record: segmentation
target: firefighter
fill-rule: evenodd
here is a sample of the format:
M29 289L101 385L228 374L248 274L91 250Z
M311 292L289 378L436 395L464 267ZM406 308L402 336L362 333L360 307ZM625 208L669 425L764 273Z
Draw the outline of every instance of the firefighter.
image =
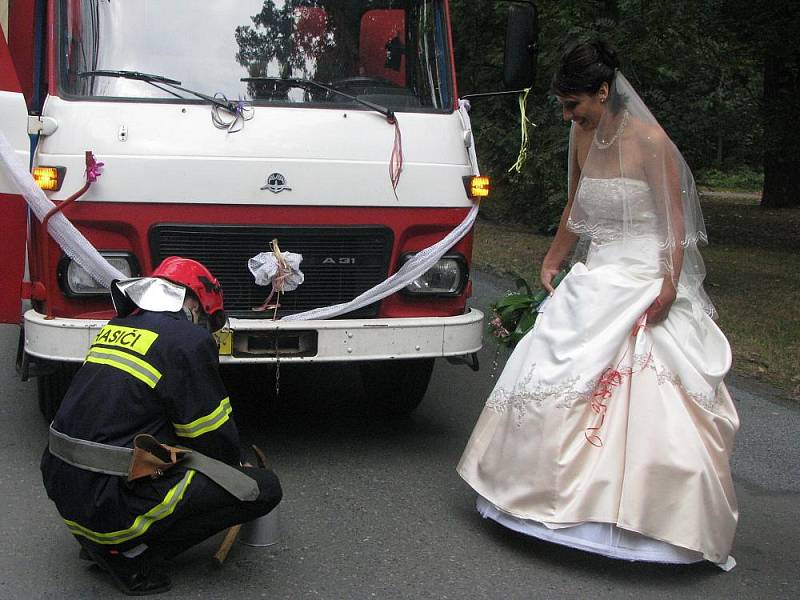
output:
M170 582L162 563L224 528L263 516L276 507L282 494L279 482L272 470L255 468L241 462L239 439L228 396L218 373L218 350L211 333L224 326L223 296L218 281L201 263L181 257L165 258L150 277L116 281L112 286L112 297L117 315L96 336L51 425L49 443L40 463L45 487L68 528L82 546L81 554L108 572L119 590L132 595L156 594L170 589Z

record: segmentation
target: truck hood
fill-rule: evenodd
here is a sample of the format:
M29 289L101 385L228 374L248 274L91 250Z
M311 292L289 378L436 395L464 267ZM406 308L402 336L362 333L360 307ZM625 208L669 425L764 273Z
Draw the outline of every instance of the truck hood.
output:
M56 120L57 130L39 143L37 164L67 166L67 175L62 191L51 196L54 200L66 197L83 184L83 155L88 149L105 165L102 176L81 201L336 205L469 206L461 178L471 173L462 122L458 113L397 113L402 138L403 170L395 195L389 176L389 162L395 142L395 127L377 112L352 108L336 109L256 107L252 118L235 134L213 126L210 105L191 103L148 103L93 101L72 101L50 96L42 114ZM285 188L276 192L267 185L274 174L281 175Z

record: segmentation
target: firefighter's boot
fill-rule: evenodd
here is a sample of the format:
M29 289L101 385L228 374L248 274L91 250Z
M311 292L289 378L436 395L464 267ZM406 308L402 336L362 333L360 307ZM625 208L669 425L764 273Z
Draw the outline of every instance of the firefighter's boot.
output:
M133 558L128 558L120 553L114 551L100 550L84 546L92 560L110 575L120 591L128 595L137 596L156 594L168 591L171 587L171 582L167 574L156 569L150 552L146 551Z

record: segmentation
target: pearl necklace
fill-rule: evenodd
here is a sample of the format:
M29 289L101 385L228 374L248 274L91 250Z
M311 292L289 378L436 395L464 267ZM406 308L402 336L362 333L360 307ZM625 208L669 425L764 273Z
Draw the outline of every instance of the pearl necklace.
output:
M593 140L593 144L596 148L604 150L608 148L615 143L619 136L622 134L627 122L629 115L629 111L625 110L622 117L620 124L617 130L610 140L607 142L599 140L596 132Z

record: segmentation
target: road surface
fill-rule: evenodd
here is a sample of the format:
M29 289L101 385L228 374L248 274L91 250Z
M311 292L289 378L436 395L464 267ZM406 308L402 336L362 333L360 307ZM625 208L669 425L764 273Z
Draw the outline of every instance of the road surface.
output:
M243 440L263 447L281 478L286 496L280 508L281 541L269 549L235 545L223 569L214 569L211 558L220 539L213 539L178 558L172 568L173 589L165 598L359 599L364 598L456 599L604 598L795 598L798 594L797 558L800 554L800 411L797 406L774 397L770 390L734 378L729 381L741 415L742 426L732 464L742 517L732 553L740 564L728 574L708 564L674 567L614 561L526 538L481 519L473 510L474 496L453 470L492 384L493 344L482 350L480 372L438 361L428 396L410 420L387 422L374 418L353 366L322 366L311 369L281 369L280 395L275 399L273 371L252 369L228 374ZM48 428L37 411L35 382L20 383L13 368L18 333L16 327L0 326L0 428L2 509L0 513L0 598L117 598L106 575L78 559L78 547L44 493L38 467ZM505 291L507 282L476 272L474 305L481 307Z

